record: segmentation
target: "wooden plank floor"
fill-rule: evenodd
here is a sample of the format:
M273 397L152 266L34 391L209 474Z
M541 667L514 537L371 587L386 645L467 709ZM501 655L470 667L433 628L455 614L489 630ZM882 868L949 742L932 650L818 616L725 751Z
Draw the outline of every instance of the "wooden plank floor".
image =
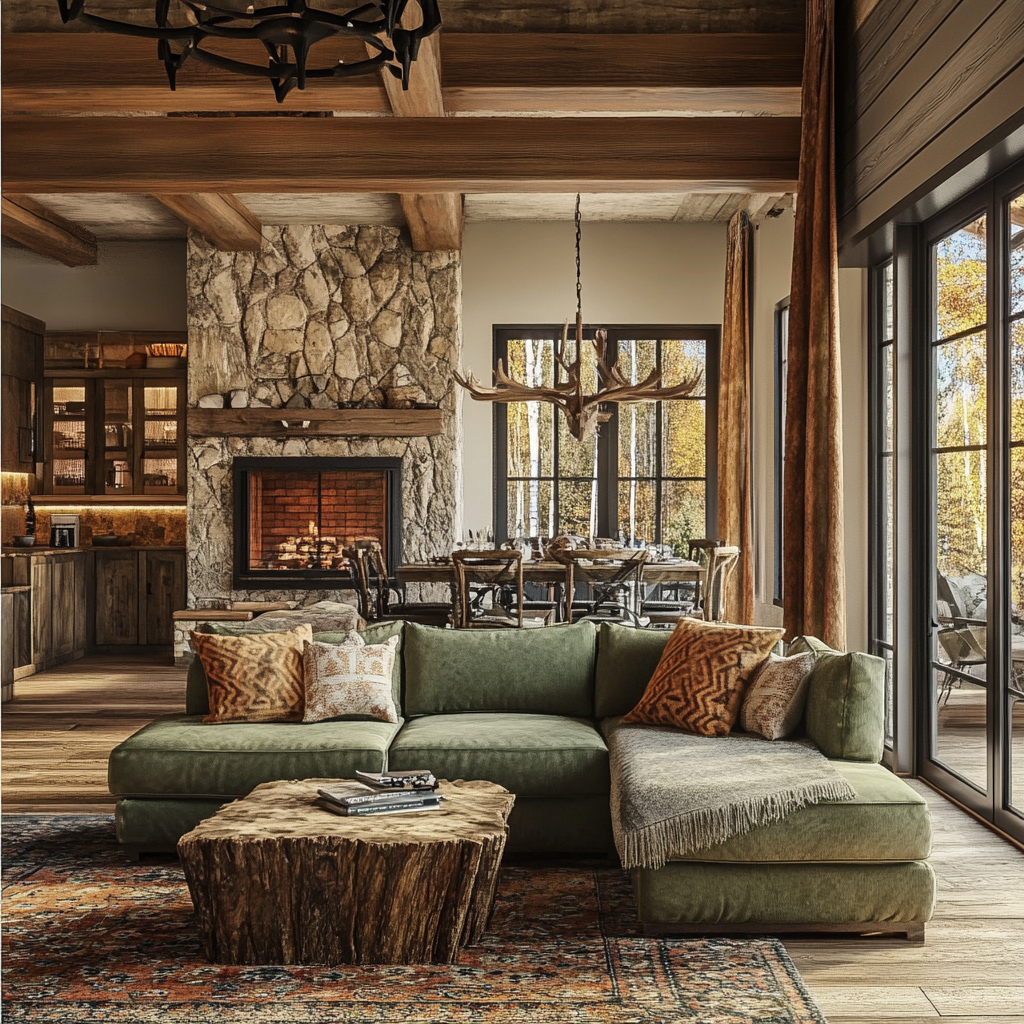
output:
M2 743L2 779L0 799L4 813L33 811L111 813L114 801L107 788L107 758L112 748L161 713L184 710L186 670L173 667L169 652L166 657L91 656L15 682L13 701L2 705L0 739Z
M820 938L785 942L816 1001L832 1024L923 1024L947 1018L959 1024L1024 1024L1024 854L921 783L910 783L929 800L936 832L932 863L938 878L938 905L923 946L892 939ZM166 663L140 658L91 657L15 684L15 699L2 708L2 800L5 813L39 811L111 812L113 801L106 789L106 760L111 748L159 713L184 709L185 672Z

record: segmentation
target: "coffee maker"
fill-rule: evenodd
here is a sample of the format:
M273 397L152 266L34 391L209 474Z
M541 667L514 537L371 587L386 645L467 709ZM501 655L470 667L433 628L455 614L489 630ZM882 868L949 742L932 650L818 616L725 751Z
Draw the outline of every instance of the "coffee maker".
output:
M56 548L72 548L78 546L80 533L80 516L69 514L53 514L50 518L50 546Z

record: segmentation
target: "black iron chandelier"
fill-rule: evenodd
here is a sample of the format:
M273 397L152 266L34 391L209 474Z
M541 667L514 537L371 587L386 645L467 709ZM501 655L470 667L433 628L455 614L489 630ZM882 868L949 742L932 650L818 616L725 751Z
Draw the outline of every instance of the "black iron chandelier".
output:
M155 27L121 22L85 13L86 0L57 0L63 23L77 19L100 31L158 40L158 56L166 68L171 90L175 89L177 72L190 56L224 70L269 79L279 104L293 88L304 89L307 79L347 77L385 68L408 88L410 66L417 58L421 42L441 27L437 0L372 0L342 16L308 6L305 0L289 0L285 3L258 8L244 0L225 6L191 0L176 0L191 23L176 27L168 23L172 0L154 0ZM348 36L362 41L375 52L362 60L346 62L340 60L328 67L307 68L307 59L313 46L334 36ZM260 40L270 56L266 66L223 56L205 47L211 40ZM409 3L418 5L423 23L409 30L400 26Z

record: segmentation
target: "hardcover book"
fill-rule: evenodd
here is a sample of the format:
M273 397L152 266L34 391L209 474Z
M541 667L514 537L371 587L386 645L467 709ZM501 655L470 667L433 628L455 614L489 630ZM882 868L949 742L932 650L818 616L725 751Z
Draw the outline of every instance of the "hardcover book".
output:
M433 797L414 802L387 804L368 804L346 807L324 798L320 798L315 802L323 808L341 816L377 816L439 810L441 797Z

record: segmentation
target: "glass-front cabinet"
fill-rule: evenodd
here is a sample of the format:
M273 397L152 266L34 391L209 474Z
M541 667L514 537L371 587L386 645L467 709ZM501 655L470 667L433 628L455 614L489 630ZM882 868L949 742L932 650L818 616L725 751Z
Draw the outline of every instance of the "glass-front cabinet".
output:
M184 493L184 458L185 376L175 377L108 373L79 377L47 375L45 406L44 491L51 494L108 495L175 495Z
M140 445L141 453L141 476L142 492L148 494L177 494L179 481L183 479L183 432L179 429L183 419L183 387L173 382L163 381L151 383L147 381L140 389L143 397L141 410L143 431Z
M50 413L50 422L46 434L50 450L46 455L46 491L57 494L89 494L87 464L91 438L88 430L91 408L87 396L91 390L92 381L59 378L52 381L52 400L46 405Z
M103 473L103 494L132 494L134 481L132 452L133 440L134 382L128 378L102 381L104 406L103 439L104 460Z

